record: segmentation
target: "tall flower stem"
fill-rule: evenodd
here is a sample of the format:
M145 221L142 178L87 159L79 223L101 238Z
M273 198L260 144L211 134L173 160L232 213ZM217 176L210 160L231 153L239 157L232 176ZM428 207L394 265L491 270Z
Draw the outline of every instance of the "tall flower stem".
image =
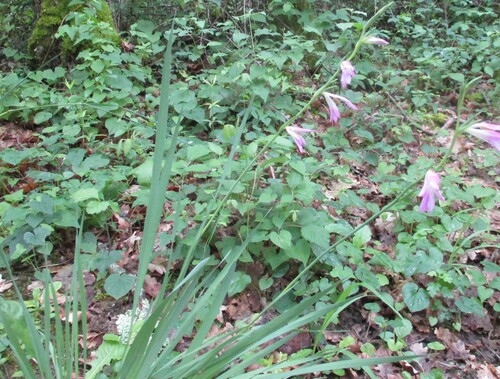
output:
M276 132L253 157L232 185L217 207L211 215L202 231L203 235L208 230L228 199L232 192L236 187L246 173L252 168L259 157L262 156L287 127L293 124L305 111L309 109L316 99L334 83L340 72L340 66L326 83L321 86L312 96L309 100L295 115L291 117L280 126ZM352 61L357 55L363 44L363 39L370 26L374 23L376 19L382 15L386 10L395 3L391 2L383 7L370 18L364 26L360 36L352 52L341 61L346 60Z
M461 90L458 101L457 106L457 115L455 124L455 128L451 142L449 147L444 156L438 165L435 169L436 173L437 172L442 169L447 162L449 158L453 151L454 146L458 138L462 133L464 128L460 127L462 122L461 117L466 94L482 77L476 77L467 83Z

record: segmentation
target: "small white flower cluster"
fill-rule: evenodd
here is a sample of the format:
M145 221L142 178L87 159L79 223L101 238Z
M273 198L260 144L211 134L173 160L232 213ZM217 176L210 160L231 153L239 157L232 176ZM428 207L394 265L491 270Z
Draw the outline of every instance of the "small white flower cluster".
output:
M117 330L120 337L121 342L126 343L130 335L133 339L138 331L133 327L139 322L144 320L148 317L150 310L150 306L149 301L144 297L141 301L137 311L136 310L135 318L132 324L133 331L131 335L130 328L131 324L132 310L128 310L126 313L118 315L116 322Z

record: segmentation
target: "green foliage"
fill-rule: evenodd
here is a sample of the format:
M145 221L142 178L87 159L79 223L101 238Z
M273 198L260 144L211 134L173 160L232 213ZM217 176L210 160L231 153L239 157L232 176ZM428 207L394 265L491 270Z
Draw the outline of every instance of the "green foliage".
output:
M399 77L393 77L394 84L398 80L409 80L411 84L406 86L404 96L411 100L415 109L428 109L432 102L428 95L430 91L447 94L449 90L461 87L470 78L482 73L487 79L487 83L493 84L497 82L500 63L498 56L487 53L498 48L498 22L492 1L475 2L464 0L456 0L444 3L428 1L407 1L398 12L388 19L388 27L395 33L392 41L398 45L394 53L398 55L397 59L404 59L412 62L412 65L396 73ZM499 90L493 87L482 91L481 102L496 98ZM437 111L435 105L432 110Z
M354 303L370 314L379 339L390 351L403 354L407 349L407 337L412 333L415 313L431 326L451 324L459 330L462 314L480 316L499 307L494 295L500 284L483 273L500 271L496 263L484 260L480 269L467 258L474 250L496 247L489 213L499 201L489 177L498 165L498 153L477 147L464 154L452 152L457 139L449 140L448 109L428 114L439 107L455 109L440 96L462 86L479 73L486 76L482 88L466 99L485 117L492 114L498 65L492 6L463 7L463 1L451 1L448 8L437 2L415 1L402 4L381 25L382 32L372 29L365 13L349 8L328 9L305 2L272 2L256 11L225 14L220 5L189 2L177 5L184 10L172 20L170 35L158 30L153 22L141 20L129 27L130 46L122 51L111 34L109 19L99 22L99 7L76 7L53 32L58 41L79 52L72 66L0 74L0 120L34 129L30 146L11 146L0 150L0 228L1 268L26 260L36 265L57 257L68 242L76 242L72 292L64 314L85 310L85 296L77 291L82 269L94 270L106 296L121 299L134 290L129 341L108 333L97 351L88 377L247 377L246 369L255 362L263 365L251 375L283 377L321 371L342 375L341 369L395 361L401 357L363 361L349 355L348 348L359 342L347 335L334 347L325 342L324 332L341 328L340 314ZM44 275L48 291L36 293L28 303L1 300L0 321L24 326L5 328L7 342L29 378L29 358L61 365L65 374L78 370L78 327L51 318L58 288ZM261 313L220 335L208 337L226 297L245 292L251 285L270 303ZM343 115L338 125L330 126L320 96L326 90L337 92L338 64L348 56L358 71L349 89L338 91L360 107L356 113ZM416 210L416 188L428 168L443 169L441 186L445 199L429 215ZM168 262L157 299L145 319L136 319L149 265L157 256ZM142 230L137 271L115 270L123 252L111 244L123 245L123 235ZM314 346L271 363L269 356L305 327L316 330ZM297 155L294 144L283 132L291 124L318 131L307 138L306 153ZM359 44L358 38L375 33L391 40L387 48ZM259 279L246 272L246 264L259 262L265 270ZM256 323L272 306L278 316L264 325ZM462 98L458 100L458 121L454 136L460 137ZM183 352L173 350L183 337L192 340ZM480 180L461 174L474 166ZM375 345L366 343L360 350L374 355ZM444 347L435 341L427 346L437 351ZM26 342L26 329L38 337ZM111 242L106 248L97 243L98 238ZM55 325L57 336L52 339L50 325ZM72 354L53 357L66 349ZM367 303L363 290L372 295ZM44 317L43 325L32 318ZM159 63L166 48L165 63Z

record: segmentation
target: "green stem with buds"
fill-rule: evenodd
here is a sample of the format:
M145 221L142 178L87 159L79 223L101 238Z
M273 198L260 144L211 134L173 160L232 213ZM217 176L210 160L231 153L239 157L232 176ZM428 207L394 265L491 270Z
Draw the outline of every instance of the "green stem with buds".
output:
M464 129L463 126L461 129L461 116L465 99L467 92L483 77L476 77L466 84L462 89L460 93L457 105L457 113L455 125L455 130L453 134L452 140L449 147L441 161L435 169L436 172L441 170L447 162L447 161L453 150L453 148L459 136L463 133Z

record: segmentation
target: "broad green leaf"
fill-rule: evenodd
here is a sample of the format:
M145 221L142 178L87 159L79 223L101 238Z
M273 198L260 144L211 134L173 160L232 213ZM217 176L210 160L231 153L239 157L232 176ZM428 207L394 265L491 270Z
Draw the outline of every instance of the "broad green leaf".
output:
M86 212L89 214L97 214L103 212L108 209L110 205L110 201L100 201L92 200L90 201L89 201L86 207Z
M463 83L465 79L464 75L460 73L451 73L447 76L454 80L460 83Z
M461 311L465 313L472 313L476 314L480 316L484 316L484 310L483 308L477 299L472 298L468 298L464 296L460 296L455 303L457 307Z
M398 337L403 338L407 336L411 333L413 328L412 324L409 320L405 319L398 319L391 323L392 327L393 325L394 331L395 333Z
M114 298L118 299L122 297L128 293L132 288L135 281L135 277L131 275L127 274L111 274L105 281L104 286L105 292Z
M380 287L380 283L377 276L374 273L370 271L369 267L365 266L360 266L355 272L355 276L362 282L369 285L371 287L376 289Z
M109 338L109 335L105 335L103 338L103 343L99 347L95 353L95 358L90 364L92 368L86 373L85 378L89 379L93 379L101 372L104 367L108 365L114 360L118 360L122 358L125 352L126 346L118 341L114 338Z
M310 24L306 24L304 27L304 29L305 31L314 33L318 35L318 36L322 36L322 31L314 26Z
M308 242L314 243L324 248L330 247L330 234L324 227L320 225L311 224L305 226L301 228L301 234L305 240L310 241Z
M291 243L292 238L291 233L286 230L280 230L279 234L273 231L270 235L270 240L277 246L284 250L287 250L292 248L292 241Z
M104 75L104 83L108 86L114 89L117 89L125 91L131 91L133 86L132 82L125 76L124 75L108 74L109 75Z
M34 117L34 123L36 124L40 124L47 121L52 118L52 113L44 111L40 112L38 112Z
M253 93L259 97L265 102L269 101L268 100L268 97L270 93L270 89L264 84L260 84L256 85L253 85L252 88Z
M90 66L93 71L97 73L101 73L104 69L105 68L105 64L102 60L98 59L93 61L92 62Z
M357 248L361 248L367 244L371 239L371 231L370 226L366 225L363 227L354 234L353 239L353 245Z
M211 151L207 143L201 143L199 144L195 144L188 149L187 152L187 159L191 161L194 161L198 159L211 153Z
M296 188L300 185L304 183L304 176L299 173L295 171L291 171L288 175L286 179L287 182L291 189L295 189Z
M325 226L325 228L328 232L337 234L342 236L350 233L353 231L353 227L344 220L338 220L337 223L333 224L329 224Z
M42 225L42 226L35 228L33 232L26 232L24 235L24 240L28 243L35 246L42 245L45 243L45 239L50 235L53 230L49 225Z
M78 135L81 131L81 127L77 124L67 124L69 125L64 125L63 130L63 135L71 137L74 137Z
M344 23L335 23L335 27L336 26L343 31L344 31L353 27L354 25L355 24L351 22L348 22Z
M247 286L247 285L251 283L251 278L248 274L238 271L236 271L233 276L230 283L228 291L228 296L230 297L234 296L234 295L244 291Z
M239 31L235 31L233 34L232 38L234 42L236 45L240 45L241 42L249 37L249 35L241 32Z
M260 278L258 284L259 282L259 288L262 292L263 291L269 288L273 283L273 278L271 277L269 278Z
M152 175L153 169L153 160L151 159L147 159L147 160L137 167L130 172L133 174L140 185L147 185L151 184Z
M77 202L81 202L90 199L99 199L99 194L96 188L92 187L88 188L82 188L73 193L71 197L72 197L73 201Z
M54 202L52 198L48 195L44 193L43 193L39 195L37 199L29 202L30 209L40 212L44 213L46 215L52 215L54 211Z
M433 350L437 350L438 351L443 350L447 347L441 343L437 341L435 341L427 344L427 347Z
M300 261L305 265L307 265L307 263L311 254L311 250L310 243L303 239L300 239L294 246L293 248L289 250L285 250L285 252L289 258L294 259L296 259Z
M414 283L408 283L404 285L402 292L403 299L408 308L412 312L417 312L425 309L430 305L429 296L425 290L425 289L420 288Z
M261 194L258 201L259 203L264 204L273 202L277 198L277 194L269 187L267 187Z
M105 122L105 126L109 133L114 136L117 137L127 132L128 128L127 122L125 120L114 117L110 118L108 118Z
M88 174L88 173L100 168L107 166L109 163L109 159L101 154L94 154L83 160L80 166L75 172L80 175Z
M343 349L355 344L356 341L354 337L352 336L348 336L344 338L339 342L338 347L339 349Z

